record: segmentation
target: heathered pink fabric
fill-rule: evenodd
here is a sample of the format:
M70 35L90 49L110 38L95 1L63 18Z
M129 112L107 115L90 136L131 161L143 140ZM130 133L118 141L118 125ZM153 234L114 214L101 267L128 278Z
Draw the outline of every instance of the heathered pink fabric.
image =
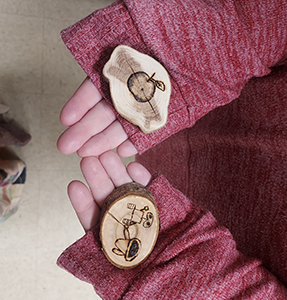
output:
M120 271L106 262L101 252L96 229L65 251L58 263L76 276L93 284L97 292L106 299L286 299L287 273L287 173L287 67L283 65L287 57L287 2L282 0L268 1L243 0L231 1L190 0L180 1L131 0L127 1L118 1L108 8L97 11L78 23L63 31L62 36L68 48L101 92L104 98L110 103L108 85L103 80L101 72L113 49L120 44L126 44L154 57L164 65L171 76L172 92L168 123L164 128L152 134L145 135L139 129L118 116L130 138L142 155L137 158L151 171L164 174L171 184L184 194L175 191L163 177L159 177L152 183L151 188L160 207L161 221L164 225L156 249L145 264L131 271ZM258 261L239 254L229 232L217 224L211 214L199 210L196 206L209 210L219 222L230 230L241 252L264 262L262 267ZM279 284L274 275L284 284Z
M167 125L162 129L148 135L144 134L136 127L119 117L121 122L133 143L141 153L175 133L194 124L201 117L216 107L227 103L238 97L242 88L251 77L267 75L269 71L267 66L263 65L255 50L252 46L248 35L236 12L232 1L168 1L139 1L118 1L108 8L97 11L78 23L62 32L62 37L68 48L87 74L99 89L103 96L109 101L110 97L108 84L103 80L102 71L104 65L108 60L113 49L120 44L128 45L152 56L164 65L170 75L172 86L172 92Z
M154 250L145 263L132 270L120 270L109 263L102 253L98 235L99 230L98 226L91 231L81 239L64 251L58 260L58 265L64 268L80 279L92 284L99 296L105 299L212 299L287 299L287 292L284 286L280 284L274 276L263 268L258 260L249 258L237 251L236 246L229 231L218 224L210 213L199 210L181 193L173 188L162 175L153 180L149 187L154 196L158 206L161 228L158 241Z

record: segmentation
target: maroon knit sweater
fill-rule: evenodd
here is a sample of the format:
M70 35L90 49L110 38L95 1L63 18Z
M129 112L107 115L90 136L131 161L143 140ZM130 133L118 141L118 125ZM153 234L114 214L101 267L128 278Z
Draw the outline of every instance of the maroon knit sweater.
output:
M152 56L164 65L169 73L173 85L167 125L153 134L143 134L137 127L118 117L124 128L141 155L137 158L153 172L163 173L170 183L162 176L156 177L149 186L158 204L162 228L154 251L146 262L133 270L120 270L110 264L103 256L100 247L97 227L63 252L57 263L79 278L91 283L102 298L109 299L287 299L287 176L287 69L285 65L287 49L287 2L283 0L264 1L248 0L169 0L165 1L147 0L127 0L116 2L108 8L97 11L71 27L63 31L62 36L68 48L107 101L111 104L107 82L103 80L102 69L114 48L120 44L125 44ZM211 211L218 221L210 214L206 210ZM240 252L236 249L235 240Z

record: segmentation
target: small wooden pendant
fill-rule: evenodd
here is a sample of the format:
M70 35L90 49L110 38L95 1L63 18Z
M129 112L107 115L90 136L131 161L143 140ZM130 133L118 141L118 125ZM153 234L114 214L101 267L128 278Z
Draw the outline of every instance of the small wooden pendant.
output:
M128 183L114 190L107 199L102 211L100 229L100 238L102 245L102 249L106 257L112 264L121 269L130 269L135 267L144 262L152 251L156 243L160 226L157 207L152 195L145 186L135 183Z
M158 130L166 124L168 113L168 108L171 92L171 85L168 73L162 65L150 56L141 53L128 46L120 45L114 49L109 61L106 64L103 70L103 74L109 82L110 86L111 97L115 108L119 114L130 122L140 127L144 133L149 133Z

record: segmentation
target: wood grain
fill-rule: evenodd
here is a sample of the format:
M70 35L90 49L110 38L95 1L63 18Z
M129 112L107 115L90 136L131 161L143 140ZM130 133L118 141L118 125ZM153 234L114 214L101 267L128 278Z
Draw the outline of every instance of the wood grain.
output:
M110 86L111 97L115 108L119 114L130 122L140 127L143 132L148 133L158 130L165 125L167 121L169 100L170 100L171 86L168 73L162 65L150 56L143 54L130 47L123 45L119 45L113 52L109 60L106 64L103 70L103 74L109 82Z
M116 189L106 200L101 216L100 238L102 245L102 249L105 255L110 262L117 267L123 269L130 269L135 267L145 261L153 249L157 239L160 226L157 207L151 194L148 189L137 183L128 183Z

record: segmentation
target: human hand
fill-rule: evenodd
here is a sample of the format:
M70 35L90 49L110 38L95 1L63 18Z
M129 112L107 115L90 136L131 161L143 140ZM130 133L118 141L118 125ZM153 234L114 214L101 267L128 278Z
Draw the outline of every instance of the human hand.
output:
M72 181L68 187L68 195L76 213L85 231L89 230L96 225L99 220L100 210L107 196L116 188L126 183L134 181L146 186L151 179L151 175L147 169L137 162L132 162L126 167L118 155L112 151L108 151L97 157L86 157L81 160L81 169L90 189L80 181Z
M98 156L107 151L116 148L119 154L123 157L131 156L137 154L137 150L128 138L128 137L119 121L117 121L114 112L102 98L98 90L88 77L81 85L63 108L60 115L60 120L64 126L68 126L68 129L59 137L57 145L59 150L64 154L70 154L76 151L80 157L93 156Z

